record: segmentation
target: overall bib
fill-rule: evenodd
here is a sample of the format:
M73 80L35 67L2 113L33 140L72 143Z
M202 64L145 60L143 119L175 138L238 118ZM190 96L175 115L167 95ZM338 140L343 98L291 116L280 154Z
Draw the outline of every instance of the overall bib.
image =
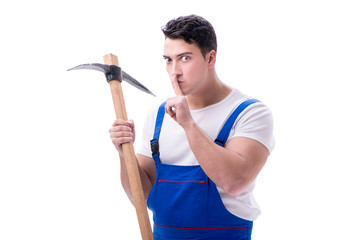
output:
M229 212L225 207L222 201L216 186L206 174L199 165L191 166L184 166L163 164L160 159L159 145L158 142L165 111L164 107L166 103L163 103L159 108L155 125L154 138L151 142L151 148L156 167L156 181L151 191L146 204L153 213L154 228L153 231L155 240L181 240L185 239L208 240L247 240L251 239L251 235L253 222L238 217ZM250 99L239 105L229 117L220 131L215 141L219 146L224 146L230 131L238 115L248 106L259 101L255 99Z

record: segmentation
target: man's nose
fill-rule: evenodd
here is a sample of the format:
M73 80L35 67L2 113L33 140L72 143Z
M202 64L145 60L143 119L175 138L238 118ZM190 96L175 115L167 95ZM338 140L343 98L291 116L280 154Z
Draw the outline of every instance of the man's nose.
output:
M181 69L180 64L174 61L172 65L171 72L171 74L172 76L177 75L181 75Z

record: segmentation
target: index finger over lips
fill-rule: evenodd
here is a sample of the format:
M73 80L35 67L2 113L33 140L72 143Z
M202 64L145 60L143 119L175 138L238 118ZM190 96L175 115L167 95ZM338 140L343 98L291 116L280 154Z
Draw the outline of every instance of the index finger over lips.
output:
M172 85L176 95L179 96L184 96L184 95L181 89L177 79L177 75L173 75L171 79Z

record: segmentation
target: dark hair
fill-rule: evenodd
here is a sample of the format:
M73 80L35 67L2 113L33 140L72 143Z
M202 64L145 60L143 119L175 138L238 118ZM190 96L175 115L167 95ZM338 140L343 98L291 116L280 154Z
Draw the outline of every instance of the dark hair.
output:
M191 15L187 16L182 16L175 19L169 21L166 25L161 28L166 38L175 39L182 39L186 42L190 44L195 42L200 49L201 52L204 57L209 51L213 50L217 51L217 44L216 35L214 29L210 23L205 19L199 16L195 15Z

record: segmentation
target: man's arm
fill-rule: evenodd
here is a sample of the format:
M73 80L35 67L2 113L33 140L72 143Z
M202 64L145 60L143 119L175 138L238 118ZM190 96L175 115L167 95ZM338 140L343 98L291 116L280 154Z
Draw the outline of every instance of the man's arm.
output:
M138 164L141 181L144 193L145 199L146 200L149 195L153 185L154 185L156 177L156 170L155 166L154 161L153 159L142 155L137 154L136 156ZM121 161L120 165L121 179L122 186L132 204L134 204L133 197L131 192L129 180L126 169L125 162L124 158L120 157L120 161Z
M175 75L171 78L174 91L177 96L168 99L165 108L165 112L179 124L184 129L191 149L200 165L204 171L216 185L223 189L228 195L236 196L240 194L252 183L263 167L269 155L269 151L265 146L253 139L242 137L235 137L229 140L225 147L222 147L213 142L199 127L194 121L191 116L187 99L182 92Z
M177 97L169 98L165 107L165 111L184 129L190 146L197 160L205 172L217 186L221 187L227 194L235 196L241 194L257 176L264 165L269 155L269 151L265 146L253 139L242 137L235 137L229 140L225 147L221 147L212 141L198 126L192 119L186 97L180 94Z
M121 146L121 144L128 142L134 142L135 138L135 128L133 122L131 121L126 122L122 120L116 120L109 131L111 139L113 143L119 154L120 162L121 183L129 199L133 204L133 199L132 195L124 158ZM156 175L156 171L155 164L152 158L137 154L136 158L137 158L138 167L143 189L146 200L150 192L155 181Z
M252 183L263 167L269 155L268 149L263 145L255 140L243 137L235 137L229 140L225 147L221 147L215 143L193 122L192 123L184 127L190 146L196 158L203 169L216 185L222 188L227 194L235 196L240 194Z

